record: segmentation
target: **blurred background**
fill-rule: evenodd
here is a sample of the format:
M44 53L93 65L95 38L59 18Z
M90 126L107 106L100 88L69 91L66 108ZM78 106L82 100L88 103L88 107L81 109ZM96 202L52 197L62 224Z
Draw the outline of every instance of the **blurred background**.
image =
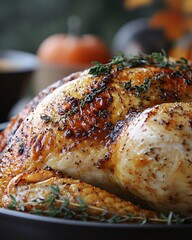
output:
M119 51L123 52L127 55L131 55L143 52L148 53L164 50L172 57L177 58L184 57L189 60L192 58L192 0L80 0L35 0L31 1L21 0L0 0L0 78L2 90L0 102L0 122L6 121L17 113L40 91L50 84L73 72L82 70L92 65L94 61L99 61L105 63Z

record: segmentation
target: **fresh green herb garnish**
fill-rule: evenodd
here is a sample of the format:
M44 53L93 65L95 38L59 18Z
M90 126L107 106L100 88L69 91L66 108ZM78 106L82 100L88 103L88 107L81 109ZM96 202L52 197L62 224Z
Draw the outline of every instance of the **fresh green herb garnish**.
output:
M91 102L94 101L94 100L98 94L102 93L107 87L105 83L106 82L103 82L104 84L96 88L91 90L91 92L87 94L81 99L77 100L77 104L71 109L66 112L61 118L59 122L60 125L59 130L64 130L66 127L66 120L69 116L73 115L79 111L81 109L79 108L84 108L86 104Z
M11 203L8 207L8 208L13 210L14 209L18 208L22 211L25 211L25 207L23 202L21 201L18 202L16 198L12 195L10 195L11 201Z
M130 90L132 87L132 81L127 81L129 82L124 82L122 83L122 87L127 90Z
M132 91L136 91L135 92L136 97L139 97L141 92L146 92L150 86L151 84L151 82L149 78L145 78L144 83L139 86L137 85L132 85L132 82L131 81L127 82L124 82L122 85L124 89Z
M56 196L58 196L60 193L60 189L58 185L54 186L49 187L51 188L51 192Z
M17 207L18 203L16 199L13 195L10 195L11 200L11 204L7 207L10 209L15 209Z
M85 104L89 102L91 102L95 99L96 95L102 92L106 89L106 86L103 86L103 87L96 89L92 89L94 90L90 93L85 95L85 97L83 99L79 100L80 104L81 107L84 108Z
M177 64L180 65L180 70L185 70L189 67L188 64L188 60L183 57L181 57L180 60L177 61Z
M124 54L120 52L118 56L113 57L111 60L108 64L104 64L98 63L94 66L90 68L89 73L90 74L96 76L104 74L110 74L113 65L117 65L117 70L121 70L126 67L131 68L147 65L156 66L161 68L168 67L173 69L177 68L182 71L183 70L185 70L191 66L188 65L188 61L184 58L183 57L179 60L174 62L175 61L171 61L164 50L161 51L163 52L156 52L149 54L142 54L134 56L127 58Z
M162 53L159 53L155 52L150 55L146 55L146 58L149 62L150 65L150 62L158 66L159 67L165 67L169 66L169 61L167 55L163 49Z
M11 202L8 208L14 210L22 211L26 211L28 205L31 209L30 213L38 215L57 217L67 219L73 219L87 221L95 221L111 223L124 223L122 222L143 224L150 223L171 224L175 224L192 223L192 217L187 217L185 218L173 212L166 214L161 213L154 217L148 218L145 216L130 214L124 216L117 214L115 214L109 211L104 206L103 208L90 205L87 205L84 200L78 197L76 202L72 202L61 195L59 185L55 185L50 187L51 193L47 199L42 198L38 198L31 201L32 202L27 202L17 201L16 197L10 194L10 198Z
M100 74L108 74L110 71L109 65L105 65L100 63L96 63L96 65L90 68L89 73L90 74L94 76L98 76Z
M40 117L41 119L45 121L45 123L47 123L51 121L51 117L45 114L41 114Z

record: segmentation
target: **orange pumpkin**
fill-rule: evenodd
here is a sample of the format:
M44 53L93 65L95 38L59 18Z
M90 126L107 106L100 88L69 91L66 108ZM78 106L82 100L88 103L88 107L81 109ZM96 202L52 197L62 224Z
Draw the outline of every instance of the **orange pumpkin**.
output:
M102 63L107 63L111 57L110 50L106 43L98 37L90 34L86 34L78 36L70 34L58 33L59 34L54 34L46 38L40 45L37 51L37 54L40 60L45 63L61 65L81 65L90 64L94 61L98 61Z

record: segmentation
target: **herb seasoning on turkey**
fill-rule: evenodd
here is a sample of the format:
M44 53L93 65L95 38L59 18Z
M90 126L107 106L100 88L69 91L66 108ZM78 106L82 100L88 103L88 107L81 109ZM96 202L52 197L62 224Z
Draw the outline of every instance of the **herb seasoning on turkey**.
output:
M130 222L143 222L147 219L151 221L162 222L160 215L162 213L176 221L178 214L189 220L192 214L192 165L191 161L192 153L192 130L191 126L192 118L192 72L191 63L183 58L176 60L169 59L164 52L140 55L127 58L122 54L114 58L107 64L98 63L91 68L81 72L75 73L57 82L41 92L15 117L1 134L0 193L0 206L13 208L21 211L40 212L44 215L65 216L66 212L62 212L61 206L69 207L72 218L79 219L79 214L75 211L74 206L82 206L87 219L98 220L104 215L100 209L106 209L105 220L117 222L125 221ZM53 189L58 189L57 193L53 193Z

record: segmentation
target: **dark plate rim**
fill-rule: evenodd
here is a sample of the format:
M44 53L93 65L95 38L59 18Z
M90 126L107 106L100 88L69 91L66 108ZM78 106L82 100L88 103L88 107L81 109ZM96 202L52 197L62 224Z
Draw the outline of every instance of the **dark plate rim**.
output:
M153 223L140 224L134 223L136 224L128 223L111 223L99 222L91 221L73 220L63 219L56 217L43 216L22 212L17 211L3 208L0 208L0 216L3 215L9 217L11 217L21 219L34 221L39 222L49 223L61 225L66 225L80 227L85 228L83 227L98 228L106 228L127 229L155 229L159 230L164 229L192 229L192 225L190 224L151 224Z

